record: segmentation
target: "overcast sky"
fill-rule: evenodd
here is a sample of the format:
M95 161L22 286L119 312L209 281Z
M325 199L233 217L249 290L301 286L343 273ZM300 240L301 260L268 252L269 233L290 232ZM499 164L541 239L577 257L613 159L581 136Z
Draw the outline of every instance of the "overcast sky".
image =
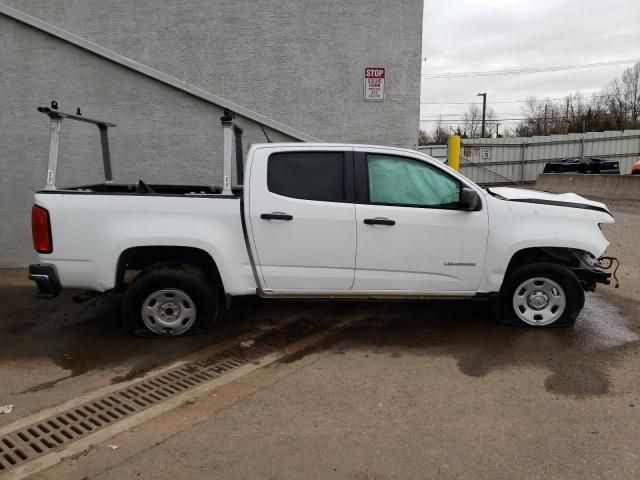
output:
M620 60L640 59L640 0L425 0L424 12L423 51L421 109L421 128L431 128L438 114L443 114L443 121L448 121L462 115L469 105L433 105L426 102L474 102L483 100L476 93L487 92L487 104L493 108L499 118L522 117L521 103L492 104L492 102L522 100L530 96L556 98L578 90L588 95L600 89L630 65L621 65L587 69L519 75L437 79L426 79L423 75L445 72L472 72L521 68L587 64Z

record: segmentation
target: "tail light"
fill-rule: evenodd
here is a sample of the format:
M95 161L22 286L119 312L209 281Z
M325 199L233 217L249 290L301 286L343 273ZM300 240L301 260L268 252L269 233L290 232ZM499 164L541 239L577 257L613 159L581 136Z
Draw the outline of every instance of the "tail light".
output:
M53 249L51 233L51 229L49 213L46 209L35 204L32 209L32 234L34 247L37 252L45 254L51 253Z

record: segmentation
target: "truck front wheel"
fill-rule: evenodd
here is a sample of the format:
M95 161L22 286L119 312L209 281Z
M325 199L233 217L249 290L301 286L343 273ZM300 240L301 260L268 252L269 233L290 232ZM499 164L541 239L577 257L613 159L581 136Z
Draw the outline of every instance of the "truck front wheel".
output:
M574 324L584 305L584 291L579 280L573 272L563 265L551 263L534 263L519 267L510 273L505 279L496 304L496 314L497 320L505 324L534 327L567 326Z
M219 295L214 285L207 280L204 275L179 266L162 265L152 267L140 273L126 292L123 304L123 323L128 330L137 336L179 336L207 330L217 317L219 309Z

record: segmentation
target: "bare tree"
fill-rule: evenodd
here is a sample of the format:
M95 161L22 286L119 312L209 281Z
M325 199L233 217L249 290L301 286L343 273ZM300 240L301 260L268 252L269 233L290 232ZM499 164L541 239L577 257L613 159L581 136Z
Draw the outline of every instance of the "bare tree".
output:
M500 131L500 135L498 135L502 138L508 138L517 136L514 128L504 127L502 127Z
M611 115L620 128L634 128L639 126L640 114L640 61L631 68L626 69L619 79L614 79L604 90L604 94L606 98L606 104Z
M491 107L487 107L485 114L486 115L485 120L485 124L486 130L485 135L491 138L493 132L496 128L496 124L500 121L496 119L495 111Z
M626 99L625 101L632 126L637 127L640 121L640 62L637 62L632 68L626 69L622 76L621 80L623 84Z
M442 118L440 115L432 133L432 137L434 144L446 144L449 136L449 132L447 130L442 124Z
M463 116L463 126L466 138L480 138L482 131L482 109L477 105L479 104L471 103ZM486 130L485 134L490 133L491 127L497 120L494 112L492 108L488 107L485 113L485 124Z
M439 145L446 144L449 136L448 130L443 126L442 121L442 117L440 116L432 130L419 130L418 145Z
M426 130L421 129L419 130L418 141L418 145L420 146L429 144L429 136Z
M526 118L516 129L517 134L522 136L543 135L548 135L554 133L559 133L564 126L564 119L559 104L555 103L548 99L540 101L535 97L529 97L522 109L522 113Z
M480 109L477 104L473 103L469 105L467 112L464 113L463 118L463 124L465 133L468 138L478 138L481 132L482 114Z
M516 134L521 136L542 135L565 133L632 128L640 128L640 62L625 70L620 78L612 80L602 91L587 98L578 91L569 95L563 101L555 102L548 100L540 101L532 96L521 109L525 119L516 128Z

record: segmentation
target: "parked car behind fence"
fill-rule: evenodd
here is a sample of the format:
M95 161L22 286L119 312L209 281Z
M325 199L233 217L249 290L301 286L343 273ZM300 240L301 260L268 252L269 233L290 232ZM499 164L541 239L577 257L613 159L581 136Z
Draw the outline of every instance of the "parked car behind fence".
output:
M601 158L587 157L574 157L572 158L564 158L560 160L546 163L544 169L544 173L564 173L569 172L599 174L620 174L619 166L619 162L606 160Z

